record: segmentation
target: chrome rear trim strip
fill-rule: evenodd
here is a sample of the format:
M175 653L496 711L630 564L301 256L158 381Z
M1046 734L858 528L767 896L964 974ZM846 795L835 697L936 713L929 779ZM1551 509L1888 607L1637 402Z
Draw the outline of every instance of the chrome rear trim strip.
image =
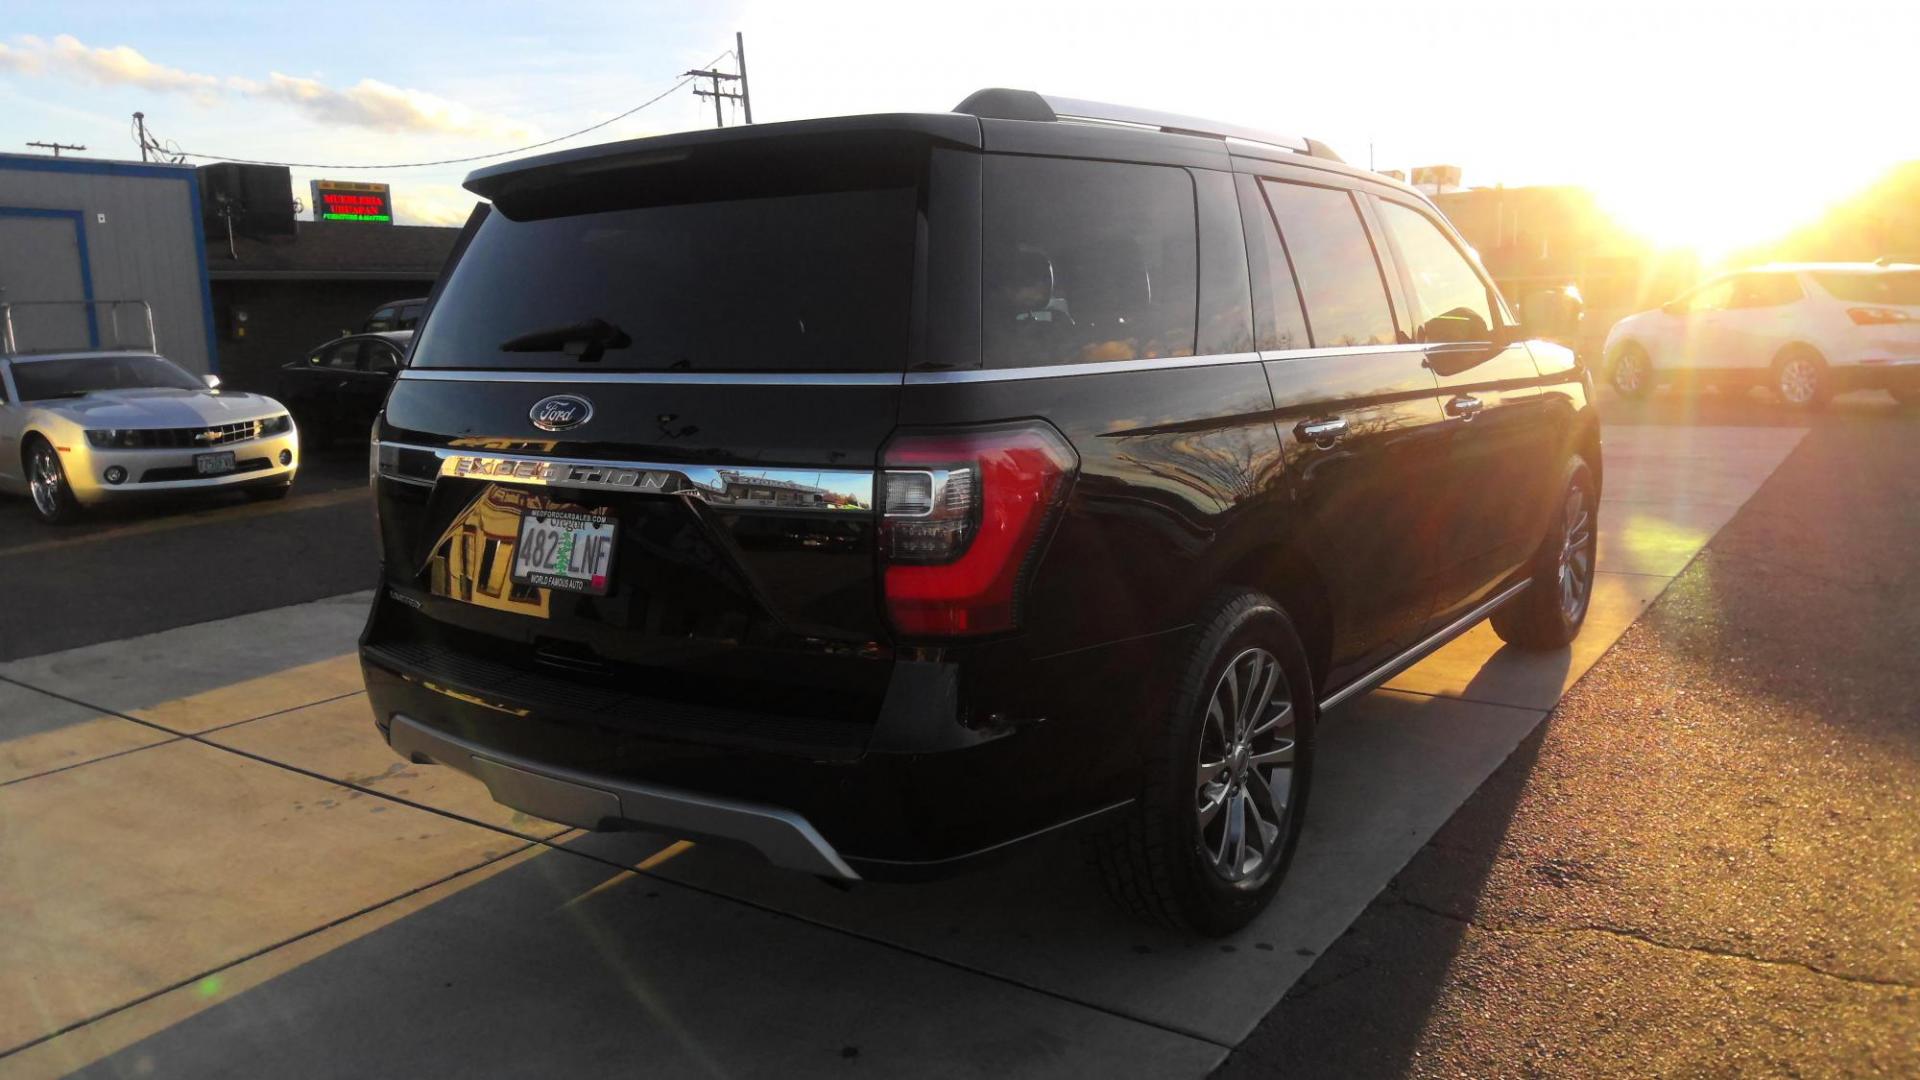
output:
M1518 582L1387 662L1321 701L1319 708L1323 714L1356 696L1378 687L1468 630L1508 601L1525 590L1531 583L1529 579Z
M694 496L719 509L742 510L869 512L874 508L872 471L789 468L729 467L558 457L381 442L377 452L380 475L405 482L425 483L428 477L407 471L399 457L402 452L433 455L437 460L432 477L456 477L520 485Z

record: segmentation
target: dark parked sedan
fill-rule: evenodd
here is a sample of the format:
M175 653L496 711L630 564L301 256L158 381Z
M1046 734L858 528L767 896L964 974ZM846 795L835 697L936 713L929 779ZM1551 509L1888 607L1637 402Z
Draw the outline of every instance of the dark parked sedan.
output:
M413 330L348 335L317 347L306 358L286 364L281 369L279 397L293 413L305 437L316 444L338 436L365 437L403 363L403 359L414 334Z

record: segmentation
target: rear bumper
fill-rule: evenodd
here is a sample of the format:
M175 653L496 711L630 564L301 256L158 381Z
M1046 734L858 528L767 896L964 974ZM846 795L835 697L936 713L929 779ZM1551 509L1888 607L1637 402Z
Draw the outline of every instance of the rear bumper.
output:
M658 829L682 836L730 841L755 849L775 866L827 877L858 881L859 876L804 817L780 808L696 794L553 767L496 751L422 724L401 713L392 717L388 727L389 744L398 755L412 762L445 765L483 781L496 802L545 819L590 830Z
M590 686L525 670L512 677L372 634L360 654L374 720L399 755L447 764L485 781L497 800L551 820L602 830L652 830L729 842L758 851L776 865L841 878L919 880L959 873L1023 840L1126 805L1138 787L1137 721L1165 689L1150 675L1160 643L1150 638L1044 660L983 664L980 676L958 663L895 661L878 715L841 721L753 718L687 704L604 701ZM981 682L1005 682L1010 672L1036 691L1026 722L987 728L966 720L988 710Z

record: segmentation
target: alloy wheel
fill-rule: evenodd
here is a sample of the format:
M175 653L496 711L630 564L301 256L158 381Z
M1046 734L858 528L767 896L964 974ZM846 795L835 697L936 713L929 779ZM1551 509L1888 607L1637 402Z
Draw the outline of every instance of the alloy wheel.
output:
M42 516L53 517L59 512L64 477L57 458L51 448L42 445L35 448L32 454L29 485L33 502Z
M1195 802L1200 853L1216 875L1238 888L1256 888L1273 873L1283 850L1293 787L1297 729L1288 683L1278 660L1264 648L1248 648L1225 667L1209 699L1200 737Z
M1595 548L1594 515L1589 507L1585 485L1577 480L1569 487L1563 509L1565 527L1557 574L1561 611L1570 623L1578 623L1590 598L1593 577Z
M1818 388L1819 372L1815 362L1805 357L1793 357L1781 365L1778 390L1785 401L1794 405L1804 405L1813 400Z
M1619 356L1615 363L1612 374L1612 379L1615 389L1625 396L1631 396L1641 391L1648 375L1646 357L1635 349L1628 349Z

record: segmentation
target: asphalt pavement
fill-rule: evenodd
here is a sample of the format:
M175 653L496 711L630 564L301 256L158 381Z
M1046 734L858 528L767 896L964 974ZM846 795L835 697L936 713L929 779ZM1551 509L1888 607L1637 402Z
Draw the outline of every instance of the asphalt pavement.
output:
M1436 834L1230 1058L1221 1076L1920 1076L1920 706L1915 705L1920 634L1920 420L1870 395L1853 395L1816 419L1798 448L1519 748ZM1806 423L1757 398L1661 396L1648 403L1609 406L1608 423Z
M305 454L292 491L284 500L257 503L234 491L116 504L91 513L70 527L40 525L25 498L0 498L0 593L9 616L0 620L0 662L306 601L370 587L377 572L378 558L363 446L343 444Z

